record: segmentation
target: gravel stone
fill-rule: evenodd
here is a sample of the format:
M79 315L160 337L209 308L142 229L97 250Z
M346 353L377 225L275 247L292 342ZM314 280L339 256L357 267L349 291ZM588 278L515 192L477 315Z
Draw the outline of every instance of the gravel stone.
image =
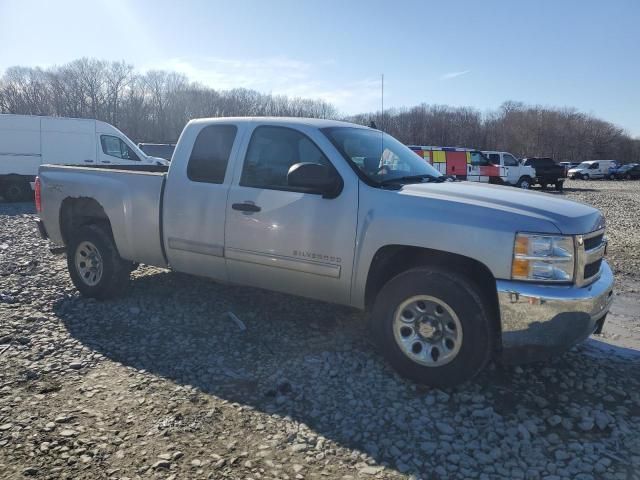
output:
M491 365L475 379L450 390L429 389L398 377L369 343L367 315L346 308L249 288L228 286L142 264L133 271L125 295L102 303L81 297L69 281L64 255L51 254L48 243L37 235L33 205L0 203L0 478L211 478L462 479L627 479L630 471L640 471L640 356L640 182L566 182L564 193L545 193L590 203L603 210L608 220L609 260L616 274L615 300L603 332L559 357L541 363L514 367ZM233 312L247 328L243 332L230 323L227 312Z

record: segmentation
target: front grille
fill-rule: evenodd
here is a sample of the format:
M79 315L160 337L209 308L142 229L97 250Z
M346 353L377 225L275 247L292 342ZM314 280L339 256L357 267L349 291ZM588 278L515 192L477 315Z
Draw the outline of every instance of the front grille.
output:
M598 247L602 242L604 237L604 233L602 233L594 237L588 238L584 240L584 247L586 251L592 250Z
M594 276L598 274L602 262L602 258L601 258L596 261L585 266L584 273L584 277L585 279L589 279Z
M596 280L599 274L603 259L605 248L605 242L606 242L604 229L598 231L583 235L577 251L577 272L578 276L577 281L578 285L583 286L588 284Z

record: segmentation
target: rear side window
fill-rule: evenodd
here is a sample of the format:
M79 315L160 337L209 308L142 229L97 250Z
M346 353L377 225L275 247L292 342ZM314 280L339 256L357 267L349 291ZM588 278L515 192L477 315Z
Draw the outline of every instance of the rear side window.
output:
M195 182L199 182L219 184L223 183L231 151L237 131L237 127L232 125L210 125L201 130L196 139L187 167L187 175L189 179Z

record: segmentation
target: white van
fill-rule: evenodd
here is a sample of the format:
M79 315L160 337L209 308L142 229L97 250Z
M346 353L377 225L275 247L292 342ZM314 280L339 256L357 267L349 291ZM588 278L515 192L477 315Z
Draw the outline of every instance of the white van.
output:
M616 166L617 162L614 160L593 160L591 161L585 161L573 168L569 169L567 176L571 179L580 179L587 180L592 179L605 178L609 173L609 168Z
M105 122L89 119L0 114L0 193L6 200L13 201L25 200L29 198L35 177L41 164L72 164L77 165L140 164L169 165L166 160L145 155L135 144L116 128Z
M513 155L508 152L490 151L481 152L488 158L492 165L499 167L499 172L498 176L502 179L503 183L525 189L529 189L532 185L536 183L536 173L534 168L530 166L525 166ZM478 168L472 165L469 169L469 175L475 174L474 168Z

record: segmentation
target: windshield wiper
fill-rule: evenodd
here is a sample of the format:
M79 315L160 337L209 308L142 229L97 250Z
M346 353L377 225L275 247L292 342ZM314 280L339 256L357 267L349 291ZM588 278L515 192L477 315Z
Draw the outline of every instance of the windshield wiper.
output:
M440 176L436 176L429 174L423 174L419 175L414 175L404 176L383 180L378 183L381 185L385 185L401 183L408 183L414 181L421 181L426 180L435 182L440 183L446 181L448 177L444 175Z

